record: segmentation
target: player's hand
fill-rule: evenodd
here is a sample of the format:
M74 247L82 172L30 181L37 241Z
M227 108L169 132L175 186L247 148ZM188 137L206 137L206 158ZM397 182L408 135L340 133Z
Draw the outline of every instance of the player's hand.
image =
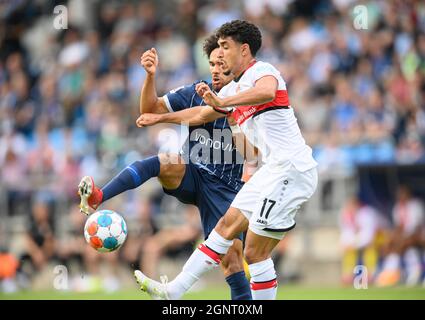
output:
M151 49L144 52L141 58L140 62L143 67L148 74L153 75L156 73L156 69L159 61L157 53L155 48L151 48Z
M224 105L222 99L220 98L214 93L210 90L210 91L205 92L203 96L202 97L205 103L210 106L219 108L224 107Z
M202 96L208 91L210 91L210 87L204 82L199 82L195 87L195 89L197 93L200 97L204 97Z
M143 127L155 125L161 121L161 116L160 114L144 113L136 120L136 125L139 127Z
M195 88L197 92L198 95L203 98L204 102L208 105L214 107L223 107L222 99L219 98L210 88L207 84L202 82L202 83L197 84Z

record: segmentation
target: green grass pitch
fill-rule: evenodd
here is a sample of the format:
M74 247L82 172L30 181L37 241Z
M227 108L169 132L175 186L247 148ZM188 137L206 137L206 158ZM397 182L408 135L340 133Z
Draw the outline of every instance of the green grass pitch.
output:
M425 288L421 287L408 288L404 287L387 288L383 289L379 288L370 288L357 290L353 288L341 288L335 287L329 288L296 286L290 285L286 286L282 285L279 289L277 299L280 300L401 300L405 299L412 300L425 300ZM147 294L141 292L136 290L128 290L111 293L98 292L94 293L82 293L53 291L33 292L22 292L11 294L6 294L0 293L0 300L8 299L55 300L71 300L75 299L80 300L104 300L102 299L115 300L121 299L128 300L143 300L150 299ZM213 288L186 294L184 299L191 300L230 300L230 293L227 287L211 287Z

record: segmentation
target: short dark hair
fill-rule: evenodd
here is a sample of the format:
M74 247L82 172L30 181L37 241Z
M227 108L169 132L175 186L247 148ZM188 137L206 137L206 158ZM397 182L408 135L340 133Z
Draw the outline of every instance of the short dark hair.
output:
M262 42L262 38L261 33L257 26L247 21L241 20L234 20L224 24L216 31L216 35L217 39L222 38L231 37L235 41L243 44L247 43L249 45L250 49L252 55L255 56L261 46Z
M213 50L219 48L217 35L213 34L204 40L203 47L204 54L209 58Z

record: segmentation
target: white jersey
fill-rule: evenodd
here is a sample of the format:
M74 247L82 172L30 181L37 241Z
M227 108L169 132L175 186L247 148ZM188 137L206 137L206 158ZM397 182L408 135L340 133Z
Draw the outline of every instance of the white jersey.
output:
M383 226L378 212L373 208L367 205L364 205L354 212L352 212L345 210L342 214L340 223L341 231L341 242L344 247L363 248L372 244L377 233Z
M301 134L294 112L290 104L285 82L281 76L279 71L270 64L259 61L255 61L248 68L238 79L235 79L220 90L219 97L229 97L254 87L256 82L263 77L268 76L272 76L276 78L278 82L278 86L274 100L265 104L253 106L241 106L224 108L227 112L231 111L231 115L236 121L241 130L250 142L253 145L259 149L263 157L264 163L282 163L289 160L295 167L299 171L303 172L318 166L312 155L312 151L310 147L306 145L305 141Z
M421 201L417 199L410 199L406 204L396 203L393 209L393 220L396 226L401 227L403 231L406 235L410 235L413 233L419 228L424 225L425 221L425 214L424 207Z

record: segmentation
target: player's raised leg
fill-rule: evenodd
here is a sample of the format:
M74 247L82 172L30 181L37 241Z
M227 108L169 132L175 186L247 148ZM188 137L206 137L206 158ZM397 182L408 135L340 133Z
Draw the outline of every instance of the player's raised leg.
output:
M147 292L154 299L171 299L173 300L180 299L204 273L218 266L222 258L233 244L233 240L239 234L247 229L248 225L248 221L242 213L238 209L231 207L219 221L216 227L210 234L207 240L202 243L198 247L192 254L184 266L180 274L174 280L169 283L166 282L160 283L147 277L137 270L135 272L136 279L142 290Z
M181 181L185 173L185 165L179 155L160 154L157 156L153 156L140 161L136 161L122 170L119 174L110 180L104 187L100 188L96 186L92 177L88 176L83 177L78 187L78 192L80 196L80 210L88 215L91 208L96 210L100 204L117 195L131 189L137 188L148 180L153 177L158 177L162 185L167 188L177 188Z

